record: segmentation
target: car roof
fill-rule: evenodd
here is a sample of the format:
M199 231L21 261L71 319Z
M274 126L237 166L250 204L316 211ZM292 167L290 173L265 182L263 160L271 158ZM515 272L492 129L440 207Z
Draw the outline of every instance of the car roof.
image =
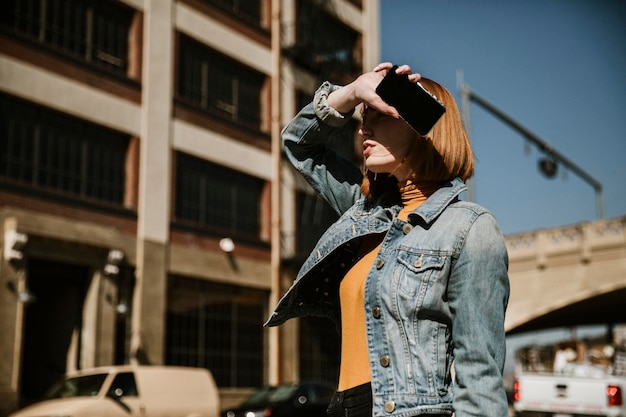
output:
M142 369L157 370L161 369L166 370L198 369L205 369L203 368L180 367L174 366L146 365L135 365L129 364L127 365L116 365L102 366L72 371L66 373L66 377L72 377L92 375L106 373L111 373L130 372L137 371Z

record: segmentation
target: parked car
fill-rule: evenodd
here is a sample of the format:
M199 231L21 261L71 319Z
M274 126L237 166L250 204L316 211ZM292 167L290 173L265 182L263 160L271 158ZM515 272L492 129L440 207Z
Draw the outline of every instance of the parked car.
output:
M272 386L266 386L261 388L246 399L236 408L222 411L222 417L290 417L294 416L303 417L325 417L327 408L335 391L335 386L322 382L303 382Z
M80 417L127 417L138 416L161 417L184 417L192 415L198 417L218 417L220 408L218 390L212 376L206 369L162 366L139 366L125 365L94 368L68 374L49 390L44 400L24 408L10 415L10 417L40 417L57 416Z

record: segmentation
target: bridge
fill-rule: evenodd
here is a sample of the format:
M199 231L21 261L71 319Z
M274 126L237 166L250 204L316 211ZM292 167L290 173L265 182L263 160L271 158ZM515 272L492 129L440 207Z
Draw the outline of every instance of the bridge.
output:
M598 220L586 223L507 236L506 240L509 253L509 273L511 285L511 294L504 327L508 335L529 331L557 327L567 327L576 325L626 323L626 216L618 218Z

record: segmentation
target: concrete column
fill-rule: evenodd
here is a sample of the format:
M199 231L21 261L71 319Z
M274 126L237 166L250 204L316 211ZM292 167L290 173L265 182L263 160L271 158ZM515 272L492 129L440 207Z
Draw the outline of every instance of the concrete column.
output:
M79 362L81 367L87 368L96 366L97 362L96 358L98 350L99 312L101 307L100 302L101 277L99 271L92 274L85 297L83 311L83 319L82 328L80 334L80 350L76 347L80 355ZM71 371L75 370L77 362L74 360L70 365L69 360L67 370ZM110 337L107 339L102 339L110 343L113 339Z
M166 252L169 232L171 179L171 126L173 79L173 29L175 3L171 0L145 1L144 16L144 36L142 90L138 221L136 284L133 302L131 353L131 362L162 364L164 359L165 309L167 274Z
M17 302L17 293L20 289L22 279L19 277L24 271L13 267L0 256L0 282L1 286L0 297L0 359L0 406L0 416L6 415L17 408L17 390L19 382L21 335L23 316L23 304Z
M96 350L94 353L94 366L98 366L102 365L115 363L115 347L117 343L115 330L116 324L116 313L115 309L119 296L119 286L115 284L112 280L107 278L99 271L94 273L92 286L93 290L98 289L98 297L96 301L97 307L97 319L96 326L94 331L97 344Z
M380 57L380 27L379 0L363 0L363 30L362 34L363 38L363 71L370 71L379 63Z

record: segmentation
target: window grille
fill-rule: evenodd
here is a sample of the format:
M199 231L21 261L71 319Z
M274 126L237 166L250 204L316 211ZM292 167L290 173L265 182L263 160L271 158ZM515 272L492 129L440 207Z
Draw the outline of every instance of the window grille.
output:
M0 178L18 185L49 190L79 197L117 204L123 204L125 173L125 159L129 138L117 132L34 105L0 95Z
M324 232L338 217L337 213L321 198L317 194L298 191L296 194L296 199L298 220L297 239L297 252L303 261L313 248L315 244Z
M261 21L262 15L261 10L262 4L262 0L204 0L204 1L229 13L241 20L256 27L261 27Z
M344 24L332 14L322 7L319 1L307 1L303 0L298 2L296 40L295 44L284 51L285 55L291 58L299 65L309 70L319 74L322 79L337 82L345 82L344 78L349 77L361 68L362 60L359 50L359 33Z
M296 196L297 227L296 244L297 257L303 260L313 248L316 242L330 225L338 219L338 215L331 206L327 203L316 193L311 190L309 192L303 191L297 191ZM327 147L344 159L351 161L357 166L362 166L362 156L356 154L355 149L361 149L361 139L356 134L359 124L356 119L352 119L342 127L338 133L328 138ZM301 92L296 95L298 105L300 109L312 101L310 96ZM346 135L351 135L355 138L352 142L345 140Z
M261 94L265 76L249 69L234 61L188 38L181 36L179 64L179 75L177 84L178 98L202 111L256 131L260 131L261 111Z
M304 317L300 319L300 327L299 331L300 361L299 368L301 380L314 380L328 382L336 386L338 381L339 365L341 353L340 352L340 338L339 333L334 322L328 319L316 317Z
M260 227L260 215L261 195L264 184L263 180L245 174L183 153L177 153L176 206L175 213L177 220L195 223L226 235L245 236L255 239L259 239Z
M32 42L43 44L58 52L81 60L117 74L126 75L128 67L129 33L134 12L132 9L110 1L102 0L3 0L3 11L0 15L0 25L14 35L24 38Z
M200 367L210 369L219 387L256 387L263 384L263 323L266 307L267 293L263 291L231 286L182 277L172 277L169 282L168 298L166 360L168 365Z

